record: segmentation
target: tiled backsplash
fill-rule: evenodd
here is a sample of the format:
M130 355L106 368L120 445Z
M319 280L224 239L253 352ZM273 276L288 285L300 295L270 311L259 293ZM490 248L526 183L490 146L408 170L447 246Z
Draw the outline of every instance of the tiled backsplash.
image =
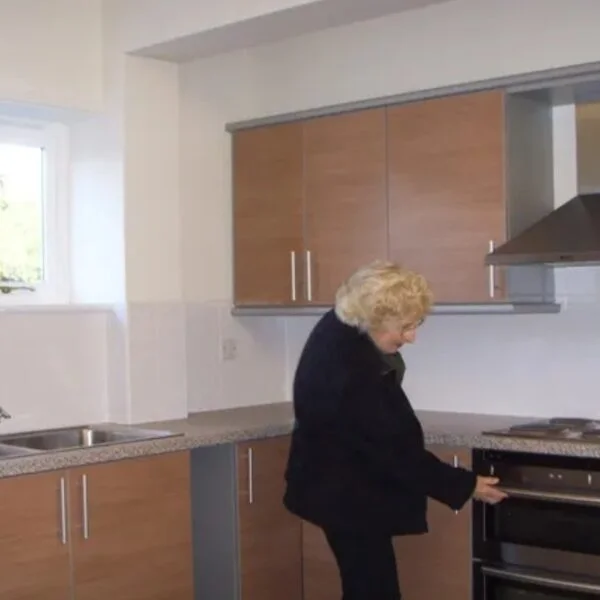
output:
M106 332L107 316L105 312L37 312L0 313L0 403L14 418L0 423L0 433L103 421L107 415L106 392L106 359L107 355Z
M556 414L600 417L599 388L597 372L600 356L600 269L585 267L560 270L557 274L557 286L563 299L569 297L564 313L547 315L431 316L420 331L416 345L405 348L404 354L407 364L406 387L413 404L418 409L501 414L552 416ZM288 356L288 394L299 354L315 319L295 318L286 321Z
M190 412L228 407L277 402L281 402L285 397L286 366L284 321L278 318L260 317L233 318L230 313L230 302L223 301L210 303L187 305L187 358L188 404ZM235 342L234 357L224 347L230 340Z
M291 382L301 349L317 317L231 317L229 301L196 304L135 304L118 313L84 311L72 312L0 313L0 390L1 403L15 418L0 424L0 432L70 425L108 420L137 422L175 418L197 411L291 400ZM408 369L406 383L413 404L420 409L526 415L600 415L598 404L597 366L600 355L600 269L565 269L557 273L562 300L569 299L564 313L548 315L430 317L418 335L418 343L404 351Z

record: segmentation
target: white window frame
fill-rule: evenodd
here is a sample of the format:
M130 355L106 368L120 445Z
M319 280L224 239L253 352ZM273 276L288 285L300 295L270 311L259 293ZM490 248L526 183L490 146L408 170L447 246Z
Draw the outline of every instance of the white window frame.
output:
M34 123L0 119L0 143L10 143L44 148L45 167L43 175L44 183L44 264L45 280L35 287L34 291L17 289L7 294L0 293L0 307L36 305L57 305L70 303L70 276L69 185L68 130L63 124Z

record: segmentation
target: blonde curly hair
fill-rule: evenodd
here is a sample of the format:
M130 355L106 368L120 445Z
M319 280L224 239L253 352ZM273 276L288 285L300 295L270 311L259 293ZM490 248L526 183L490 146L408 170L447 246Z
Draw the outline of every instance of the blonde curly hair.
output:
M410 328L418 326L425 318L429 312L433 301L433 296L429 286L424 277L393 262L383 261L376 261L357 270L338 288L335 301L335 313L342 322L358 328L363 331L378 331L391 328Z

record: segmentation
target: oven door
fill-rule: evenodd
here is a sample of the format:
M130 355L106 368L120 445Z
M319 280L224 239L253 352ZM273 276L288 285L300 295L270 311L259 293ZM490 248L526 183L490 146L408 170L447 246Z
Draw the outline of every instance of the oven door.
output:
M495 506L476 502L473 508L473 544L474 558L488 563L583 575L600 578L600 499L579 494L516 489L509 492L509 498Z
M474 599L479 600L589 600L600 597L600 581L595 581L585 578L576 578L558 575L547 572L489 566L479 563L475 563L473 580L474 588Z

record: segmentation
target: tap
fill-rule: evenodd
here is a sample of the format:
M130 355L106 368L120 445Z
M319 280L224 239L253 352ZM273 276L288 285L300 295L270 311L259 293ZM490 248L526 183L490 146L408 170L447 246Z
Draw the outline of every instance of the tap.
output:
M12 418L12 417L1 405L0 408L0 421Z

